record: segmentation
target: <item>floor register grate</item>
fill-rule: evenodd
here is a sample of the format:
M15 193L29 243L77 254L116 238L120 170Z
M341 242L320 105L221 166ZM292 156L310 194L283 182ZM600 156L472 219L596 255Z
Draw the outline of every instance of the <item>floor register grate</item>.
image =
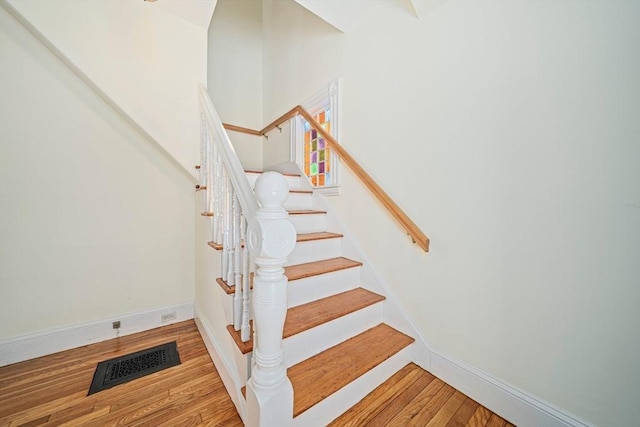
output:
M180 364L179 354L177 350L176 341L154 347L98 363L88 395L119 385Z

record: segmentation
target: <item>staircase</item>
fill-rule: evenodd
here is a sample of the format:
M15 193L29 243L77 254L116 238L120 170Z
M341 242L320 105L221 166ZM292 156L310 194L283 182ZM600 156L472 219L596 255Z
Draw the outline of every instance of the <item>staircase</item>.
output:
M363 274L363 262L346 257L343 249L345 236L329 218L322 199L311 190L303 177L289 174L285 176L290 188L289 196L284 205L297 232L296 246L285 265L285 274L288 279L288 309L283 332L284 360L294 392L294 426L323 426L328 424L412 360L411 350L414 339L384 323L386 297L369 289ZM239 364L249 367L253 346L253 341L243 342L230 323L227 328L237 347ZM218 277L217 282L230 304L236 289ZM246 174L252 187L261 172L253 172ZM212 248L220 250L221 246L211 243Z

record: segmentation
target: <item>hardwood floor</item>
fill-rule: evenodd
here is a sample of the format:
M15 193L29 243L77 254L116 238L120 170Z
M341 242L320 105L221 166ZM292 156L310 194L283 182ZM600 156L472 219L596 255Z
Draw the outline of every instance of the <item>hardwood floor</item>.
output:
M0 368L0 427L55 426L243 426L241 421L212 363L194 322L187 321L145 332L90 345ZM329 425L335 426L428 426L511 427L511 424L414 364L409 364L353 407ZM96 366L99 362L176 340L182 364L181 365L87 396Z
M358 403L330 424L330 427L363 426L371 427L386 426L403 427L407 426L450 427L458 426L465 427L515 427L502 418L411 362Z
M99 426L116 425L139 426L194 426L198 425L227 426L242 426L242 422L213 365L194 322L187 321L145 332L103 342L0 368L0 427L27 426ZM178 366L87 396L96 366L99 362L176 340L181 362Z

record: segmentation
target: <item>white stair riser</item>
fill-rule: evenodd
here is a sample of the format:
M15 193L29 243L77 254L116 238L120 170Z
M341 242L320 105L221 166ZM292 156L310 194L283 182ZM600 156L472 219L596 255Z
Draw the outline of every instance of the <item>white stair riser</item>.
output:
M221 289L220 290L221 294L225 294L227 296L221 299L223 309L226 322L226 325L233 324L233 312L234 298L234 294L227 294ZM218 283L211 285L219 287Z
M252 352L243 355L233 340L230 335L229 338L231 340L230 344L233 349L233 356L236 367L237 367L240 378L243 383L246 383L250 376L252 359Z
M294 190L302 189L303 188L302 184L301 177L285 175L284 176L289 186L289 189ZM252 188L254 188L255 183L257 179L261 174L257 173L246 173L247 178Z
M288 368L336 345L383 322L383 300L371 306L359 310L285 339L283 343L285 358L285 364Z
M412 361L411 357L412 353L411 345L410 345L365 374L293 419L293 427L319 427L328 425L328 424L357 403L373 390L380 385L398 371Z
M353 289L360 286L360 267L355 267L311 277L290 281L288 285L287 302L288 307L293 307Z
M289 218L293 224L298 234L310 233L327 231L327 223L326 214L296 214L294 215L289 215L288 219Z
M302 193L290 192L287 198L284 203L284 208L288 210L308 210L314 208L313 199L314 201L313 194L309 193Z
M293 251L289 256L286 265L287 266L315 261L322 259L327 259L341 256L342 250L340 238L331 238L297 243Z

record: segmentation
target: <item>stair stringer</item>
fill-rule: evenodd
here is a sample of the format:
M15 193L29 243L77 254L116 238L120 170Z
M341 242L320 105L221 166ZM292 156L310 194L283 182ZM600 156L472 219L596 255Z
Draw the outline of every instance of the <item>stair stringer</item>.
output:
M208 352L218 372L229 395L237 410L239 415L244 423L246 420L246 401L241 391L246 382L242 377L237 368L236 363L230 360L229 356L225 351L213 332L213 328L208 323L205 316L202 316L196 305L194 318L197 327L202 337Z
M203 278L196 272L196 300L194 306L194 319L210 356L236 409L242 420L246 422L246 402L241 390L245 386L251 360L251 355L243 355L238 348L226 329L227 324L233 323L233 294L227 294L216 281L216 277L220 277L221 253L208 246L212 230L210 217L197 216L196 221L204 221L196 226L196 242L198 255L196 257L196 270L202 270ZM203 196L201 192L196 198L196 205L201 206Z

